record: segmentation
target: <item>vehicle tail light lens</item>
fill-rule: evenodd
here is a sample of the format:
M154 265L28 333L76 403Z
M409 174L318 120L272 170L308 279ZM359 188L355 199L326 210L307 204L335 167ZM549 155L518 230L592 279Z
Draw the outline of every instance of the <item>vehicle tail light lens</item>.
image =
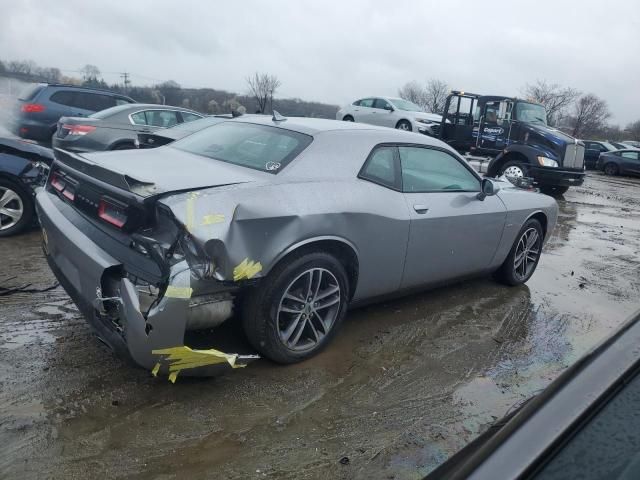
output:
M95 126L85 125L75 125L63 124L62 127L63 129L68 130L68 136L82 136L92 132L97 128Z
M21 111L27 113L37 113L42 112L45 110L45 106L41 104L33 103L26 103L21 106Z
M63 191L65 187L65 183L60 178L58 174L54 173L51 175L51 179L50 182L51 186L59 192Z
M99 204L98 213L99 218L119 228L123 227L127 219L127 216L124 209L109 202L103 199L101 199Z

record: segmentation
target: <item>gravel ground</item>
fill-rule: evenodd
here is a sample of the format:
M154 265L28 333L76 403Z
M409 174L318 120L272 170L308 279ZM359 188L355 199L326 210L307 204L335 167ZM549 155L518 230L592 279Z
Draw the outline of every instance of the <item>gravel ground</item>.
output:
M22 293L0 298L0 478L137 478L144 479L207 478L243 479L252 478L376 478L415 479L427 473L519 402L543 388L578 357L609 334L640 306L640 180L591 174L583 187L573 189L560 201L560 219L533 279L525 286L510 289L485 278L350 312L340 336L321 355L298 365L280 366L262 360L214 379L179 378L175 386L115 359L94 337L61 287L38 295ZM0 285L29 284L42 289L55 282L41 254L39 232L33 231L15 238L0 240Z

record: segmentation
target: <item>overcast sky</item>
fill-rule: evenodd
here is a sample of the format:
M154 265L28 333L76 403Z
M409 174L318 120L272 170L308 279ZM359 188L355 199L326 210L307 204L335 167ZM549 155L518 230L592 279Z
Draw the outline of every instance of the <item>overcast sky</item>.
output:
M256 70L275 74L283 81L278 96L342 104L367 95L396 95L399 87L411 80L443 79L453 88L486 94L517 95L525 83L541 79L591 92L607 100L615 122L623 124L640 119L640 6L639 0L470 1L280 0L192 1L137 0L133 1L67 0L60 2L25 0L0 0L0 59L32 59L42 66L58 67L69 74L86 64L98 65L109 83L119 79L116 72L130 71L134 85L142 85L172 78L184 86L209 87L245 93L245 77Z

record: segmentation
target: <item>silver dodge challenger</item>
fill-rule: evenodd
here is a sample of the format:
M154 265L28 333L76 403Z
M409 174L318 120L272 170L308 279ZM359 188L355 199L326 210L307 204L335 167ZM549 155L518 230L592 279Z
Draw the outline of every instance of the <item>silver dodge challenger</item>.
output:
M488 273L507 285L523 284L534 274L544 244L557 220L557 204L551 197L519 189L506 182L480 177L457 153L441 141L413 133L362 124L307 118L287 118L275 115L227 120L158 149L78 154L58 150L46 186L37 196L37 208L43 232L43 250L53 271L102 341L135 363L174 381L178 374L209 375L223 368L244 366L258 355L232 353L188 343L190 331L214 329L230 318L237 319L256 352L278 363L290 363L306 359L323 349L337 333L348 307Z

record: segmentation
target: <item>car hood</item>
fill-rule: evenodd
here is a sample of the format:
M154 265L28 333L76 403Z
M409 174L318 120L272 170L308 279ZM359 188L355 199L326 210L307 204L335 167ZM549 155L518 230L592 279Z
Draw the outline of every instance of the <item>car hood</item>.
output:
M574 143L576 139L559 130L552 127L540 124L529 123L528 125L531 130L539 134L546 139L557 145L567 144L570 143Z
M56 150L56 155L63 155L65 163L70 163L75 168L98 179L145 197L174 192L195 190L212 187L253 182L264 182L272 180L272 174L230 164L170 147L160 147L155 149L141 150L129 150L106 152L97 152L79 155L61 150Z

